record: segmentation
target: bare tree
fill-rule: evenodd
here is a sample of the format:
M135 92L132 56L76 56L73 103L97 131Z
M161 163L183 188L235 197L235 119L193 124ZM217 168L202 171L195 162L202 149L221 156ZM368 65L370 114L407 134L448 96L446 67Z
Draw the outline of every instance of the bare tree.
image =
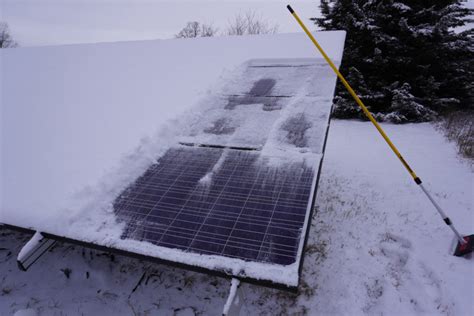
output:
M255 12L252 12L248 11L245 15L245 19L247 23L247 34L275 34L278 30L278 26L276 25L271 25L266 21L262 20L261 17L258 17Z
M10 31L7 23L3 22L0 22L0 48L10 48L17 47L18 45L13 39L10 33Z
M193 22L188 22L184 28L177 34L174 36L177 38L185 38L206 37L210 37L214 36L217 32L217 29L215 28L210 24L200 24L200 23L196 21L191 21Z
M227 35L243 35L246 33L247 27L247 23L244 16L240 13L239 12L231 21L230 19L229 25L227 29Z
M227 29L222 33L225 35L242 35L265 34L275 34L278 30L278 25L270 23L254 12L249 10L244 13L238 13L231 21L230 19ZM211 24L202 24L196 21L192 21L187 23L185 27L174 37L179 38L211 37L216 35L219 30Z
M246 12L237 14L229 23L226 33L229 35L243 35L250 34L248 35L259 34L275 34L278 30L278 25L274 24L270 24L269 22L264 20L253 11L248 11Z
M193 22L188 22L184 28L177 34L174 36L177 38L192 38L200 36L200 26L199 22L195 21L191 21Z
M210 24L202 24L201 27L201 36L204 37L211 37L217 34L218 29L212 26L214 25Z

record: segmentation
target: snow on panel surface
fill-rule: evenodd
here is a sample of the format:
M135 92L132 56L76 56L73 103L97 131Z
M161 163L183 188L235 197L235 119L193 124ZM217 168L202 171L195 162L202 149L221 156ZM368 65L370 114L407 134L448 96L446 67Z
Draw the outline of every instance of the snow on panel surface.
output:
M303 34L283 34L271 36L238 37L83 45L5 50L0 53L3 66L1 105L2 115L1 206L0 221L16 226L27 227L68 237L162 257L166 259L215 267L221 259L210 260L206 257L182 258L170 248L166 250L137 243L120 241L123 225L116 224L111 203L121 191L192 128L192 118L201 115L208 108L205 101L222 86L226 73L250 59L307 59L319 56ZM337 63L341 56L344 38L344 32L325 32L315 34ZM279 142L278 133L269 132L271 136L266 142L262 152L283 158L292 154ZM294 275L287 271L279 274L287 284L295 284ZM317 98L323 104L328 104L332 94ZM253 275L258 276L259 268L253 269ZM268 268L268 276L276 271ZM186 111L179 119L171 120ZM289 282L284 275L292 275ZM283 115L275 121L281 123ZM241 265L234 268L240 272Z
M181 141L185 143L195 143L261 149L266 143L271 134L273 125L290 134L294 128L301 130L289 136L289 141L296 142L296 147L307 147L306 139L297 139L311 126L315 127L314 131L317 132L320 126L317 121L327 122L328 115L327 107L320 107L313 105L322 101L331 102L334 88L334 81L326 79L334 77L324 60L306 60L300 61L296 59L274 61L268 60L250 61L243 65L244 70L237 74L225 79L224 87L217 94L207 100L208 107L202 115L197 116L189 135L182 137ZM318 153L322 152L322 141L318 144L313 143L312 151ZM288 117L288 121L279 124L275 124L278 119L284 116L289 116L291 111L293 117ZM330 83L318 84L326 81ZM315 134L310 134L312 139Z

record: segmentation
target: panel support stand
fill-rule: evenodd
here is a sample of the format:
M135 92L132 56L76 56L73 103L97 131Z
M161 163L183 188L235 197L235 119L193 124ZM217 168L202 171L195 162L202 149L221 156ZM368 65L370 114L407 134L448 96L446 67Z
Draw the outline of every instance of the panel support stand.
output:
M230 292L223 310L223 316L236 316L240 315L240 313L243 303L244 303L242 290L240 287L240 282L237 278L232 278L231 283Z
M23 247L20 251L17 258L17 262L19 269L25 271L32 265L48 250L57 242L54 240L45 238L41 233L37 231L33 236Z

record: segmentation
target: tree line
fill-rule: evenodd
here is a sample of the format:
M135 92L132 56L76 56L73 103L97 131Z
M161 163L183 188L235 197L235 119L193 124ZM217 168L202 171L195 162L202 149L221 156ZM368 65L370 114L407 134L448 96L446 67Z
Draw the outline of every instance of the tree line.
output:
M202 23L195 21L188 22L184 28L174 36L177 38L209 37L219 35L245 35L268 34L275 34L278 30L278 25L269 23L270 22L264 20L253 11L247 11L244 13L239 13L230 20L227 27L222 32L211 24Z

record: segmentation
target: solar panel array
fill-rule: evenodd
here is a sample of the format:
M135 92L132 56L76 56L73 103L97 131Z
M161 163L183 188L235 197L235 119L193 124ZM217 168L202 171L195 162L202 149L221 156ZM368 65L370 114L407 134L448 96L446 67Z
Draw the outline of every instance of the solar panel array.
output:
M318 172L328 120L333 87L329 90L311 89L303 96L296 97L301 87L321 80L317 74L328 70L315 61L298 65L251 62L245 71L228 80L228 84L213 98L214 102L196 122L182 141L171 148L117 198L114 204L115 215L125 226L121 239L145 241L158 246L204 255L211 255L267 264L290 265L299 262ZM276 138L271 133L279 133L285 146L290 147L296 159L287 158L284 164L273 164L268 162L272 157L260 151L271 137ZM284 109L292 113L282 122L278 121ZM318 102L325 106L317 107Z
M232 51L231 58L219 58L212 65L209 79L223 71L219 84L207 93L199 94L193 89L176 96L174 105L202 95L190 111L168 124L158 119L154 125L152 116L144 117L143 113L153 114L170 106L161 103L158 93L148 95L148 102L140 102L141 111L133 111L133 93L125 93L116 107L130 115L119 115L110 130L96 129L96 135L107 143L104 159L97 160L97 144L76 130L88 125L92 128L98 117L87 116L71 125L58 124L44 131L21 120L21 111L11 110L10 116L16 123L7 127L7 131L38 130L42 136L49 134L59 127L79 144L72 150L67 150L60 139L52 146L31 146L31 139L19 140L7 157L10 183L0 224L20 229L36 230L49 239L69 242L121 254L234 277L251 282L296 289L298 282L325 143L336 77L324 60L316 57L304 34L249 38L244 46L234 41L188 42L165 41L149 44L169 57L153 65L158 79L166 77L171 69L168 65L178 60L168 53L185 46L195 48L202 63L188 63L184 66L194 74L183 79L178 75L152 90L163 91L183 81L187 88L209 64L208 52L226 57L226 52ZM321 42L329 44L329 54L337 60L341 56L344 36L342 32L320 33ZM26 164L18 163L17 155L30 147L36 149L50 164ZM57 115L64 124L77 107L74 103ZM133 77L139 82L148 69L126 65L133 73ZM162 126L164 132L143 143L139 140ZM97 99L80 100L93 113ZM51 80L67 81L61 72L50 73ZM77 87L66 84L68 95L80 94ZM84 159L72 159L75 151L83 153ZM108 53L104 50L96 61L100 64ZM112 91L117 82L109 80L108 90ZM12 61L13 68L21 66L21 59ZM46 121L54 118L49 111L44 111ZM273 48L283 44L289 46L276 52ZM225 69L234 68L239 60L243 63L232 72ZM149 160L151 152L157 152L154 162ZM195 88L201 90L207 83L202 81ZM32 216L30 205L39 210ZM30 78L29 83L34 85L38 78ZM95 90L91 84L84 91ZM37 136L37 142L48 138ZM149 92L150 86L145 84L143 88ZM29 199L21 199L29 191ZM69 54L59 49L57 54ZM244 61L252 57L263 58Z

